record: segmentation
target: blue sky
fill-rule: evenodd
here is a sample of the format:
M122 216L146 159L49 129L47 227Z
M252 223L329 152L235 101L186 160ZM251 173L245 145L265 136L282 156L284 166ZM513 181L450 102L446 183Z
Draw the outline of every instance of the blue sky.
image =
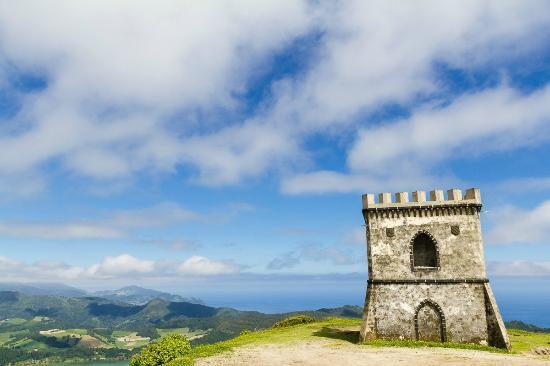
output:
M71 2L1 2L0 10L0 272L4 281L47 281L67 283L88 288L108 288L131 284L201 292L206 287L215 292L227 286L255 286L318 283L337 289L339 279L363 283L366 275L361 193L480 187L484 203L483 225L490 276L550 277L550 6L544 1L427 2L424 6L358 1L333 2L287 1L268 2L188 3L95 2L77 6Z

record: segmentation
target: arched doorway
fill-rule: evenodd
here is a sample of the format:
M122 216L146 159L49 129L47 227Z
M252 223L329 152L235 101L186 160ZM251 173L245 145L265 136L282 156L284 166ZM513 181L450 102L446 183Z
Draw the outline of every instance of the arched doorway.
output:
M415 314L415 326L416 340L445 342L445 317L439 305L430 300L424 300L417 308Z

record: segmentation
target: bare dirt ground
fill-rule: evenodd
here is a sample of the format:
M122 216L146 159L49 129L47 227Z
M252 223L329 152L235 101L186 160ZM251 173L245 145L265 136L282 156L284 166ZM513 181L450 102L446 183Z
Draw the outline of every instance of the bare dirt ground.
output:
M380 348L360 346L328 340L315 340L281 344L267 344L242 347L230 352L202 359L197 360L196 366L239 366L243 365L264 366L296 365L327 366L397 365L418 366L452 365L501 366L527 366L550 365L550 358L537 356L523 355L511 355L469 350L440 348L411 348L389 347Z

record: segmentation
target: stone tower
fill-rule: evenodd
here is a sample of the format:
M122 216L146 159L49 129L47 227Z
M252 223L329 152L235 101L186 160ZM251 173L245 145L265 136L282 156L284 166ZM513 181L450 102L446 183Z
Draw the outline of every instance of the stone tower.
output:
M428 201L424 191L413 192L411 203L407 192L396 193L394 202L390 193L381 193L376 203L374 194L363 194L363 214L366 225L369 276L361 335L363 341L374 338L392 338L477 343L503 348L510 348L506 331L486 274L480 222L481 199L479 188L467 189L464 199L461 190L450 189L446 200L442 190L432 190Z

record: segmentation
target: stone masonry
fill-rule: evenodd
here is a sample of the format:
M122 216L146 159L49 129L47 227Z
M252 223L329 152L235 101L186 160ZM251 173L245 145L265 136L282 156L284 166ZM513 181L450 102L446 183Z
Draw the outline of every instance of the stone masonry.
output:
M501 348L510 348L509 340L486 274L480 222L481 200L479 188L467 189L464 199L459 189L450 189L446 200L442 190L431 191L428 201L424 191L413 192L411 202L407 192L396 193L394 202L390 193L381 193L377 203L373 194L363 195L363 214L366 225L369 275L361 334L362 341L374 338L389 338L427 340L486 344Z

